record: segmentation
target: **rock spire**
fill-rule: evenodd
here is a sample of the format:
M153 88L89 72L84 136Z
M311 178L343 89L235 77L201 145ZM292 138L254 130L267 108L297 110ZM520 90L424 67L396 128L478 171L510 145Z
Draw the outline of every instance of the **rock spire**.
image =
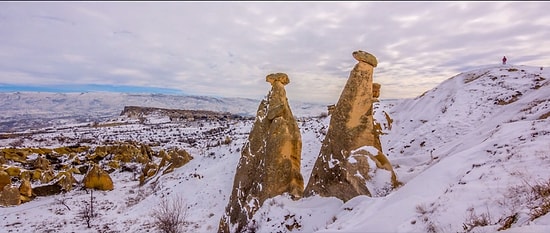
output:
M373 118L373 102L376 102L380 92L380 84L373 84L373 71L377 64L376 57L364 51L356 51L351 54L358 62L353 69L336 105L331 110L331 117L328 132L322 144L320 152L313 169L311 176L304 192L304 196L309 196L317 194L323 196L333 196L345 201L359 195L365 195L372 196L372 192L367 185L374 175L373 171L380 168L386 170L388 174L388 184L394 187L398 185L397 178L389 161L383 153L379 137L380 132L375 125Z
M300 170L302 144L300 130L289 106L284 86L289 83L289 78L284 72L267 75L266 80L272 87L269 93L261 102L258 108L255 122L249 135L248 141L243 147L234 180L232 193L225 212L220 221L218 232L245 232L250 226L250 220L266 199L286 193L295 199L300 198L303 192L304 183Z

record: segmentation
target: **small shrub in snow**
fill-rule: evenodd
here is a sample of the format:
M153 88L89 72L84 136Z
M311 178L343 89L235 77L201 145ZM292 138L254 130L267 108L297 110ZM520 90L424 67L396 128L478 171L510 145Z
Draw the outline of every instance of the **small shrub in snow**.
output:
M533 220L540 217L545 215L550 212L550 199L546 198L545 198L540 205L535 207L531 209L531 220Z
M470 232L473 228L480 226L487 226L491 224L491 217L489 213L483 213L479 215L478 215L474 212L474 208L473 207L468 209L469 214L467 218L465 223L463 223L463 228L466 232Z
M91 219L97 216L97 212L94 212L94 204L93 206L94 200L93 193L93 189L91 189L90 192L90 198L89 202L87 201L83 201L84 205L81 208L77 214L77 218L78 218L86 222L88 228L91 228Z
M227 145L228 145L232 142L232 138L230 136L226 136L223 142L222 143L222 144Z
M418 205L417 205L415 209L417 213L422 214L420 215L424 215L428 213L428 211L425 205L424 204L420 204Z
M426 224L426 232L430 233L434 233L438 232L437 229L437 228L434 222L430 221Z
M165 198L161 198L159 205L153 209L152 215L153 219L153 225L160 231L166 233L175 233L184 232L185 226L189 224L186 220L187 214L187 206L184 201L182 197L177 196L169 200Z
M498 227L498 231L505 230L511 228L512 224L513 224L517 221L518 217L518 213L513 214L505 218L498 222L503 222L503 224L499 229Z
M542 182L537 182L534 186L529 185L531 188L532 199L534 203L531 206L531 220L538 218L545 215L550 212L550 179Z
M532 188L533 193L536 198L541 198L550 197L550 178L548 181L538 182L533 186L531 186Z
M67 204L67 200L64 194L62 197L56 197L55 199L55 203L61 205L65 206L69 211L71 210L69 206Z

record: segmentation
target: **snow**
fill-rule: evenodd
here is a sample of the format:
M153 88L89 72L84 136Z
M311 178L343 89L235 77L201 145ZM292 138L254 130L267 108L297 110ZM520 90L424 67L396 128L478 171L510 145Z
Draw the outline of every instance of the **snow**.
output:
M377 155L379 151L376 147L372 146L363 146L359 148L351 151L351 153L352 155L358 153L356 152L365 151L367 152L371 154L369 155L373 155L375 156Z
M510 65L486 66L451 77L433 89L414 99L382 100L375 105L375 119L384 125L388 125L383 113L387 112L393 121L391 130L384 128L381 138L382 150L392 164L399 180L404 184L392 191L371 197L358 196L345 203L336 198L316 196L294 200L285 194L268 199L253 217L256 231L261 232L495 232L503 225L504 218L517 214L517 219L506 232L550 232L550 214L531 219L533 208L541 205L544 200L534 195L532 187L550 182L550 120L550 69L530 66ZM187 164L142 186L131 173L115 171L111 174L116 188L111 191L93 191L99 216L92 220L92 228L88 228L84 222L75 217L90 195L84 190L76 189L63 195L40 197L19 206L0 208L1 232L154 232L151 213L162 199L182 197L187 205L186 232L216 232L219 221L228 203L241 150L247 139L254 120L234 120L223 122L172 123L159 116L145 125L123 118L114 118L118 124L106 124L100 127L73 123L67 119L66 125L25 131L35 133L20 140L27 146L55 147L91 138L97 143L113 140L126 140L160 142L157 149L176 147L186 149L195 158ZM322 117L316 112L297 119L302 135L302 176L307 183L330 121L330 116ZM5 120L45 110L28 107L43 104L38 99L47 97L46 94L21 93L17 94L0 94L2 99L22 104L20 109L14 104L8 104ZM386 170L379 169L371 172L373 187L381 187L390 175ZM255 112L260 101L247 105L240 101L225 101L226 109L242 107L244 111ZM464 229L476 217L488 216L488 225ZM66 104L74 101L65 94L54 96ZM17 139L0 139L0 147L7 147ZM122 107L104 111L114 117L121 111ZM227 136L233 140L228 144L214 144ZM358 148L376 154L375 148ZM213 129L220 129L218 134L206 133ZM66 138L66 143L58 141L60 135ZM65 109L61 103L51 108ZM152 105L166 106L152 100ZM120 96L107 96L112 99L124 98ZM182 139L195 139L193 144ZM63 199L70 210L60 203ZM295 114L299 108L291 107ZM91 108L88 103L81 108Z

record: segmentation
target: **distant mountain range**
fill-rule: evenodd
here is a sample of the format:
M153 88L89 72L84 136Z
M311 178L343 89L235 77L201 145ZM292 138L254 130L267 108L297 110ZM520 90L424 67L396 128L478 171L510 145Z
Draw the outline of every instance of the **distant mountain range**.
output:
M166 88L148 87L137 86L119 85L105 85L93 84L71 85L45 85L38 86L28 85L6 84L0 84L0 92L43 92L64 93L87 92L108 92L131 93L148 93L171 94L183 95L184 93L177 89Z
M158 108L192 110L205 110L219 112L228 112L236 115L247 116L255 116L260 100L241 98L223 98L203 96L176 95L164 94L141 94L106 92L60 93L42 92L5 92L0 94L0 113L0 132L16 131L39 127L43 127L61 124L80 123L86 122L101 121L118 116L125 106L153 107ZM309 116L317 116L326 111L326 106L321 104L307 103L289 100L294 115L298 117Z

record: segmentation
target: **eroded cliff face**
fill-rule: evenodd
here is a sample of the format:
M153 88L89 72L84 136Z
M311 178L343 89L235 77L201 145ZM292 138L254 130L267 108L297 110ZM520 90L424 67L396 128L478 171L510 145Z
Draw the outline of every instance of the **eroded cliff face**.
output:
M383 153L379 137L380 131L373 119L373 102L377 101L380 91L380 84L373 84L373 71L377 64L376 57L364 51L354 51L353 56L358 62L353 69L336 105L331 110L331 118L327 134L322 144L320 152L313 169L311 176L304 192L304 196L309 196L317 194L323 196L333 196L346 201L358 195L364 195L373 196L367 185L372 178L374 169L385 169L389 174L388 183L394 187L398 185L397 178L389 161Z
M295 199L301 198L304 186L303 179L300 170L302 141L299 128L288 103L284 86L289 83L288 75L281 73L267 75L266 81L272 84L272 89L258 107L256 119L249 135L249 140L243 147L234 180L233 190L226 210L220 221L218 232L240 232L245 231L249 228L250 220L266 199L282 194L287 193Z

